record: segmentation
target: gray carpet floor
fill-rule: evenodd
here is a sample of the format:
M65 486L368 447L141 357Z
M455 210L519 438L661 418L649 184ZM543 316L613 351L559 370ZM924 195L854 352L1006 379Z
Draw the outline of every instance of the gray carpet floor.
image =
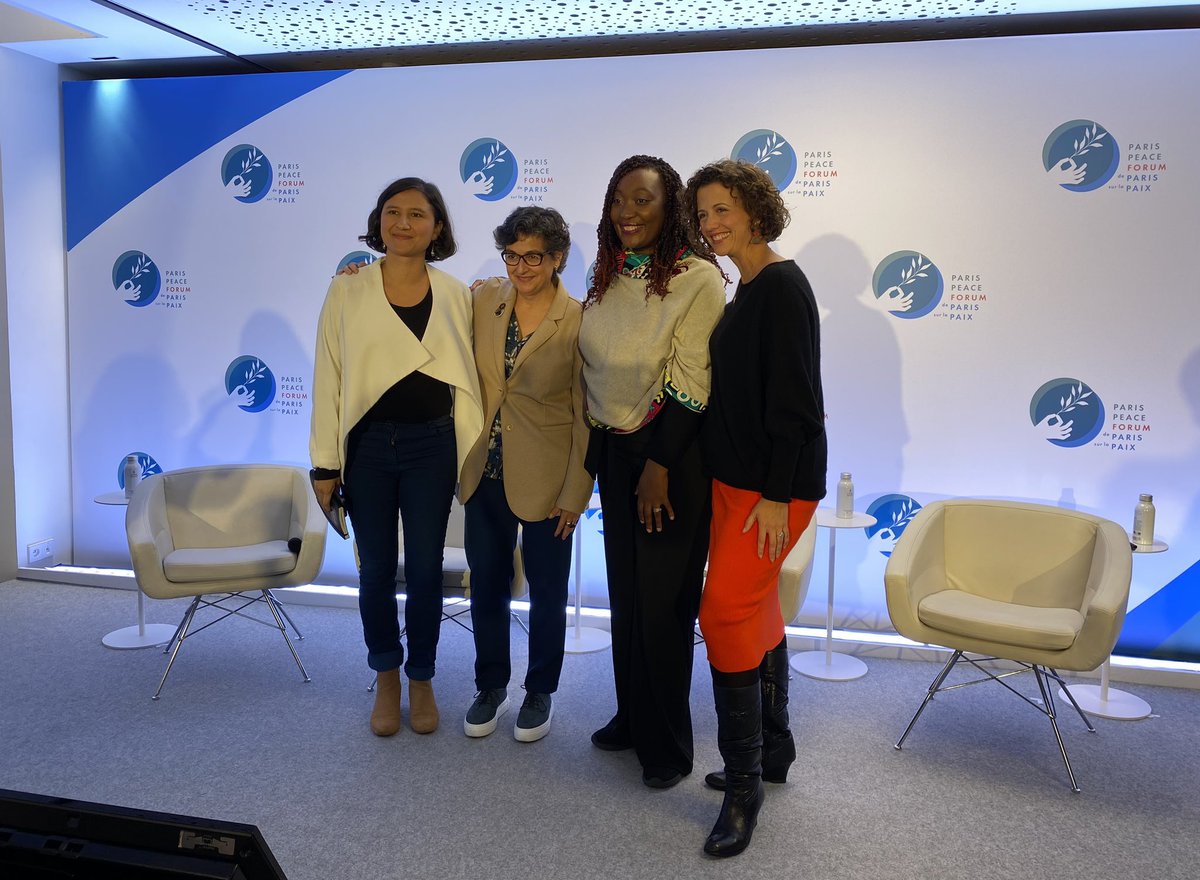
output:
M186 644L160 701L150 701L166 659L158 650L114 651L100 645L102 634L132 622L133 598L129 592L18 581L0 584L0 787L257 824L291 880L378 878L707 878L1193 878L1200 853L1200 691L1132 686L1156 711L1142 722L1097 721L1094 735L1065 707L1060 721L1083 793L1072 795L1047 721L994 684L965 689L935 700L902 752L891 748L938 668L924 661L871 659L864 679L830 684L792 675L792 719L801 755L786 786L772 786L751 849L734 860L710 860L700 850L721 798L702 784L703 771L718 766L710 685L702 646L697 647L693 698L698 771L670 791L645 789L633 754L598 752L587 739L613 712L610 653L567 656L551 735L536 744L518 744L511 735L525 662L524 634L513 626L513 710L493 737L473 741L462 734L462 715L473 697L471 636L454 625L443 626L436 689L444 723L433 735L371 736L366 723L372 700L355 611L292 605L292 615L306 636L299 649L313 681L305 685L277 633L241 620L226 621ZM176 624L184 604L150 601L149 621Z

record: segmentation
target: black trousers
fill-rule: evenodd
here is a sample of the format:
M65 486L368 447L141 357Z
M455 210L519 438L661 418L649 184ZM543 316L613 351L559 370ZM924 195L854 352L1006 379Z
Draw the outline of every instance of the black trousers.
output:
M698 442L692 442L677 465L668 471L668 493L676 519L663 518L663 532L648 533L637 517L635 490L645 462L644 451L649 430L627 434L601 434L593 439L603 445L596 460L603 515L603 532L611 616L612 646L618 724L628 729L643 769L692 772L693 742L689 701L693 654L693 634L699 606L708 546L711 511L710 482L702 472Z

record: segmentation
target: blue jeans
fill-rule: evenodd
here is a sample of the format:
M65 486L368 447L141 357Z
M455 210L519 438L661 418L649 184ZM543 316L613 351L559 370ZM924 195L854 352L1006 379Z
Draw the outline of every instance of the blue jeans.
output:
M405 614L409 656L404 668L408 679L421 681L433 678L441 617L443 586L443 551L449 513L457 476L456 445L452 419L447 417L427 423L374 422L355 427L350 438L345 486L359 559L359 606L370 669L378 671L397 669L404 660L396 600L399 522L403 521L406 597Z
M530 599L529 663L524 685L529 693L553 693L557 690L564 657L567 591L573 542L553 536L559 518L530 522L521 520L509 509L502 480L484 477L465 506L465 549L471 573L471 614L476 652L475 674L477 690L506 688L511 674L509 637L510 631L509 611L518 523L522 528L522 552Z

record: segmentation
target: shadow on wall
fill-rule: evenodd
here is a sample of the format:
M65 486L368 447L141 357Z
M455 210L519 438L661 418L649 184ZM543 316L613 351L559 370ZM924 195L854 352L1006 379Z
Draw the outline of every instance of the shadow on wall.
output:
M313 354L310 339L315 339L316 316L303 343L280 314L261 310L247 318L235 350L223 347L206 368L211 374L210 391L199 396L198 420L186 430L187 441L183 456L173 467L218 463L272 463L305 464L308 460L308 441L311 413ZM296 377L306 399L286 398L287 377ZM232 353L233 361L223 360Z
M851 471L859 499L903 491L903 454L909 435L901 399L901 359L896 335L886 314L870 305L872 270L858 245L843 235L829 234L809 242L794 258L810 281L821 313L822 378L827 419L826 428L829 449L828 506L840 471ZM871 629L888 627L881 586L885 557L854 546L867 542L861 529L838 535L844 570L850 575L856 559L860 565L856 576L841 576L835 596L838 609L856 609L859 624ZM798 621L815 625L825 621L825 591L812 590ZM814 583L826 583L827 565L823 539L814 563Z
M176 366L166 359L147 355L127 355L112 362L93 385L94 392L77 411L82 415L73 423L72 460L75 491L73 504L74 544L69 558L65 548L60 548L58 561L90 566L127 568L129 564L124 527L124 508L98 505L95 496L119 490L118 475L125 456L132 452L145 453L162 469L183 466L175 460L191 414Z
M811 282L821 313L822 376L827 419L830 483L831 488L839 470L852 471L859 494L896 492L902 489L904 447L910 439L901 399L901 359L896 335L885 314L866 305L871 293L872 270L858 245L844 236L833 234L820 237L804 246L794 259Z

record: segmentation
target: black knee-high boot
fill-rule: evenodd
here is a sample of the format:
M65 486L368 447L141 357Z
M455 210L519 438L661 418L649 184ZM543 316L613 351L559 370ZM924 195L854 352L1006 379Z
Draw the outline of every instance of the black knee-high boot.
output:
M791 765L796 759L796 748L789 721L789 664L785 640L765 654L760 669L761 694L763 723L763 780L774 783L785 783Z
M762 764L762 777L765 782L780 783L786 782L788 770L796 758L795 742L790 728L788 708L789 667L786 640L765 654L759 668L761 691L763 749ZM725 777L722 771L706 774L705 783L716 790L725 790Z
M714 684L714 698L718 720L718 745L725 764L726 790L719 816L704 846L705 852L712 856L723 857L736 855L746 849L750 842L764 798L761 776L762 742L762 716L759 686L725 687Z

